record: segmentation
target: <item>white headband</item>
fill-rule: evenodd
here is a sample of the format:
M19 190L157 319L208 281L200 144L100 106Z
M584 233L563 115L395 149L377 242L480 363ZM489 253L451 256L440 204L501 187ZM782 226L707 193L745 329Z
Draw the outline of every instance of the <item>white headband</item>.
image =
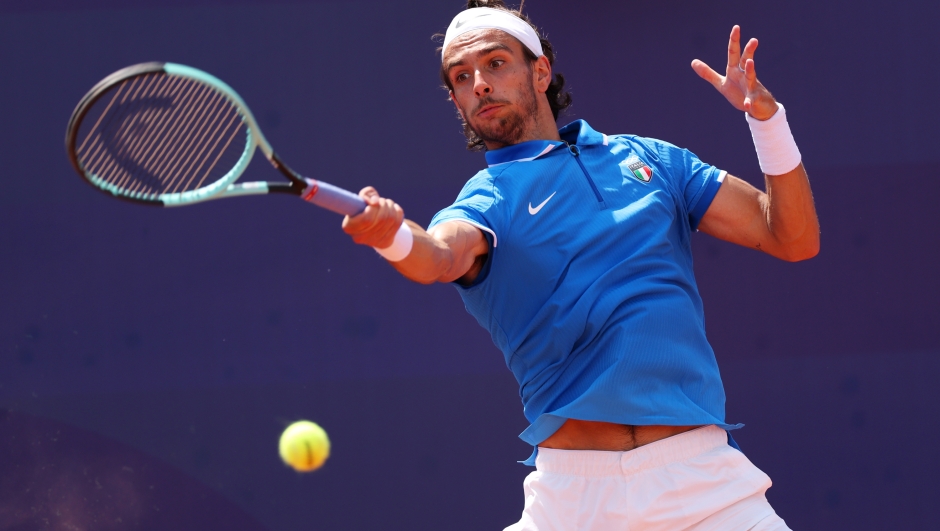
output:
M480 29L496 29L504 31L517 39L537 57L544 55L539 37L528 23L507 11L499 9L481 7L468 9L460 13L454 18L446 31L442 49L442 60L447 48L456 37L469 31Z

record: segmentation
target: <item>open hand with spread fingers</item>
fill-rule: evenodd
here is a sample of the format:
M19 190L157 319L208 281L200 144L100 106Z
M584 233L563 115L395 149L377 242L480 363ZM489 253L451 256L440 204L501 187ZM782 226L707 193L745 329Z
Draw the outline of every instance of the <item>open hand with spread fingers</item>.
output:
M776 101L770 93L757 79L754 58L754 54L758 46L758 40L753 38L748 41L742 53L740 43L740 26L736 25L732 28L728 46L728 60L724 77L698 58L692 61L691 66L699 76L710 83L736 108L748 113L757 120L768 120L777 110Z

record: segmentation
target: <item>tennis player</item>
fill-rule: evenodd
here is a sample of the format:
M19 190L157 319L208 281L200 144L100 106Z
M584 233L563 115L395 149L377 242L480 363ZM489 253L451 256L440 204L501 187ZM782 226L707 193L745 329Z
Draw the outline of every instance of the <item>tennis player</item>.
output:
M766 184L765 193L667 142L635 136L602 134L580 120L557 129L557 114L570 103L562 76L553 74L554 50L522 13L506 9L501 1L473 0L449 25L442 46L442 77L464 125L470 148L484 148L488 167L469 179L454 203L434 216L427 231L405 218L401 207L369 186L359 193L369 205L363 213L344 220L343 227L356 243L373 246L405 277L421 283L454 282L471 314L488 330L517 380L529 427L520 436L536 448L528 463L537 467L524 481L525 504L521 520L508 530L788 530L764 497L772 482L738 450L728 432L740 426L725 422L724 393L714 353L706 339L702 303L693 274L690 238L695 230L790 261L809 259L819 252L819 230L808 179L782 107L756 79L753 38L741 51L739 27L732 28L724 77L697 59L691 67L747 116Z

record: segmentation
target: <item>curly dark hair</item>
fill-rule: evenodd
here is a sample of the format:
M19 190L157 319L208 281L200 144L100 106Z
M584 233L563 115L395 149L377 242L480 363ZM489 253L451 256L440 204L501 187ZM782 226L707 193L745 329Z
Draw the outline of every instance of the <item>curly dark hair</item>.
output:
M467 0L467 9L481 7L485 7L503 10L515 15L530 25L539 37L543 52L548 60L550 65L554 65L555 53L551 42L539 33L538 29L522 11L521 4L518 10L512 10L507 7L503 0ZM572 98L569 92L563 91L565 80L563 74L557 73L553 78L545 94L549 103L554 118L557 122L559 114L571 105ZM467 149L473 151L485 150L484 143L469 126L467 122L457 113L462 123L463 131L467 141ZM453 88L442 64L440 72L440 78L443 83L443 88L452 94ZM524 55L531 65L538 59L527 47L523 46ZM438 33L431 38L443 38L443 34ZM436 51L441 52L443 47L439 47Z

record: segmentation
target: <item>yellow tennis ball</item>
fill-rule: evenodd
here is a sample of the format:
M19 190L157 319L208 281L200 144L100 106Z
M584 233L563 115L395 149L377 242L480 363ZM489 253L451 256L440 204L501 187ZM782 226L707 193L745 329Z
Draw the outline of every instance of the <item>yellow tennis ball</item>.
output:
M282 459L285 463L300 472L309 472L321 467L328 457L330 452L330 441L325 431L318 424L308 421L297 421L289 426L280 437L279 446L279 452Z

